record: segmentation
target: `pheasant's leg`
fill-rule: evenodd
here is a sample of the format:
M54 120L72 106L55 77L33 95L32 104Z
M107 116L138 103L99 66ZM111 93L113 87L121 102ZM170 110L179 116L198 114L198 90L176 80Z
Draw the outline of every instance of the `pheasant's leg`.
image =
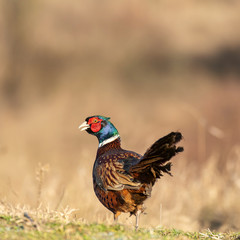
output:
M136 213L136 222L135 229L137 232L139 225L139 220L141 212L141 210L138 210Z
M114 214L114 223L117 224L118 222L118 216L122 213L118 211Z

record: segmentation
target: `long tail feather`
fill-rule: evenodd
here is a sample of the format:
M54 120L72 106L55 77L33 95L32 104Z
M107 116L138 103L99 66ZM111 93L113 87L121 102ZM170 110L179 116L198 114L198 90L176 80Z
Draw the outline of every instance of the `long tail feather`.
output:
M154 184L157 178L161 177L163 173L167 173L171 175L170 170L171 172L171 162L168 161L178 153L184 151L183 147L177 147L176 145L182 138L182 134L179 132L173 132L155 142L146 152L138 163L131 167L130 172L138 178L141 182Z

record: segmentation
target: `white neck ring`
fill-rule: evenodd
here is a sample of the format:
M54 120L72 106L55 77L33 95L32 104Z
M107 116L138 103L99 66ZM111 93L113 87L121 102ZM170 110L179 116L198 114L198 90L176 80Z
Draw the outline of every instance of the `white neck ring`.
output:
M107 144L116 140L116 139L120 137L118 133L117 135L116 135L105 140L99 144L99 148Z

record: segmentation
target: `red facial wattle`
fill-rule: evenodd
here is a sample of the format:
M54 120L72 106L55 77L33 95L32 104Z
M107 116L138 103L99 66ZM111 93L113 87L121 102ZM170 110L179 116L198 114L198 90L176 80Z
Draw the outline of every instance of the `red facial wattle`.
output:
M100 119L96 117L89 119L88 124L89 124L91 129L93 132L97 132L101 130L101 125L102 119Z
M100 131L101 127L101 122L96 123L91 125L91 130L94 132L96 132Z

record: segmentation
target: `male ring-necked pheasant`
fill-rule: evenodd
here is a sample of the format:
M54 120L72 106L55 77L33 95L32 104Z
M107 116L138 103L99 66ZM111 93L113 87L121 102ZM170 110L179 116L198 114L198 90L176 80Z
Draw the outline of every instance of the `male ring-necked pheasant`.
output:
M81 131L85 130L90 134L95 135L99 141L99 145L96 158L93 169L93 182L95 194L103 205L108 209L113 212L115 222L122 211L123 212L128 212L136 216L136 230L138 227L139 217L140 213L144 211L143 203L147 198L151 196L152 187L155 183L157 179L161 177L163 173L167 173L171 175L171 162L168 161L178 153L183 151L183 147L176 147L176 145L182 138L181 132L173 132L158 140L147 150L143 156L135 152L122 149L121 147L119 134L117 130L107 117L97 115L86 118L85 122L79 126Z

